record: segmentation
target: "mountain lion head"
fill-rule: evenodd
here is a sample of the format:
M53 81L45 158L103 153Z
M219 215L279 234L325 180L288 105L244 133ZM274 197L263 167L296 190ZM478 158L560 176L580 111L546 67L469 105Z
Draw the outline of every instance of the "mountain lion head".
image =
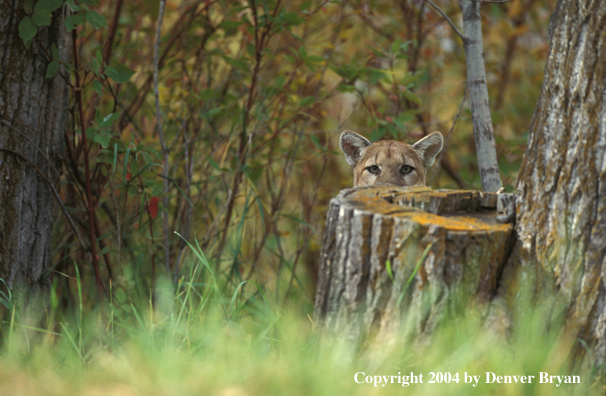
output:
M426 171L434 162L436 155L441 151L443 144L443 138L440 132L433 132L412 145L397 141L386 140L373 143L358 133L347 130L341 133L340 142L340 148L344 152L347 162L354 167L354 187L373 186L426 186Z

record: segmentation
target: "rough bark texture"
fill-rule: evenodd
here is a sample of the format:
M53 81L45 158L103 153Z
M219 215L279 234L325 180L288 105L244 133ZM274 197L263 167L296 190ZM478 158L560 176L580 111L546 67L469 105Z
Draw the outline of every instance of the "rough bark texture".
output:
M478 164L483 191L495 192L502 187L496 152L495 137L491 116L484 61L480 7L479 3L468 0L461 0L460 5L463 15L463 19L465 36L464 43L467 72L467 82L471 106L474 137Z
M606 361L606 240L606 2L598 0L560 0L552 17L550 29L551 35L550 51L541 96L534 114L527 151L521 168L518 185L521 196L517 204L517 231L519 238L502 286L503 292L515 322L521 319L518 314L520 305L529 300L538 302L548 315L548 321L565 324L565 332L573 343L576 338L582 338L592 347L597 365ZM581 344L577 343L579 354L583 351Z
M510 248L513 225L496 222L497 194L472 191L433 191L428 188L405 188L375 187L345 190L331 201L320 260L320 275L315 304L316 324L338 330L344 330L355 340L369 332L390 333L403 322L406 332L430 334L447 309L456 309L471 304L481 307L495 295L506 255Z
M57 183L61 166L58 158L63 149L63 136L67 121L68 95L65 82L58 76L52 79L44 78L49 61L42 48L40 42L50 52L54 43L65 61L69 50L64 24L63 7L54 13L51 26L40 28L38 32L39 43L34 40L27 50L19 35L18 25L21 19L3 0L0 4L0 276L11 288L17 285L29 285L32 291L49 287L49 278L46 272L51 263L52 226L56 216L56 201L45 179L39 175L34 167L14 153L18 153L30 161L53 183ZM12 7L24 15L23 0L9 1Z

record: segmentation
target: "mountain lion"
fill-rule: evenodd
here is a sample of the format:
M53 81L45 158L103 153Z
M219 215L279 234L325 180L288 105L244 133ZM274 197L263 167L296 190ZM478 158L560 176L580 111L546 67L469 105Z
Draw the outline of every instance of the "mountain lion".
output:
M344 152L347 162L354 167L354 187L373 186L425 186L426 180L426 171L434 162L436 155L441 151L443 144L443 138L440 132L433 132L412 145L401 142L388 140L372 143L366 138L355 132L347 130L341 133L340 142L340 148Z

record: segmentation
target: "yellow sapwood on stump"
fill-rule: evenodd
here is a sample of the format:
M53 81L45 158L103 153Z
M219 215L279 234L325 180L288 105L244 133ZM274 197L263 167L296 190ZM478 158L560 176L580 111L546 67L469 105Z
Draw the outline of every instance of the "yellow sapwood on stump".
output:
M474 191L434 190L428 188L373 187L343 190L330 204L321 254L319 279L315 302L315 322L320 326L343 332L354 338L372 332L391 332L402 324L415 333L430 333L448 309L473 305L482 306L494 296L507 254L511 246L513 225L497 223L497 194Z

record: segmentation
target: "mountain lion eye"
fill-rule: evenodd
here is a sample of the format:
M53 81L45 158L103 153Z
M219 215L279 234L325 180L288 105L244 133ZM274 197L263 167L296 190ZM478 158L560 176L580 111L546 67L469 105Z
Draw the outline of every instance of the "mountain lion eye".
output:
M404 174L408 174L412 172L414 168L410 166L406 165L405 165L401 168L401 172Z
M380 170L380 168L378 166L374 165L367 168L366 168L370 173L374 174L378 174Z

